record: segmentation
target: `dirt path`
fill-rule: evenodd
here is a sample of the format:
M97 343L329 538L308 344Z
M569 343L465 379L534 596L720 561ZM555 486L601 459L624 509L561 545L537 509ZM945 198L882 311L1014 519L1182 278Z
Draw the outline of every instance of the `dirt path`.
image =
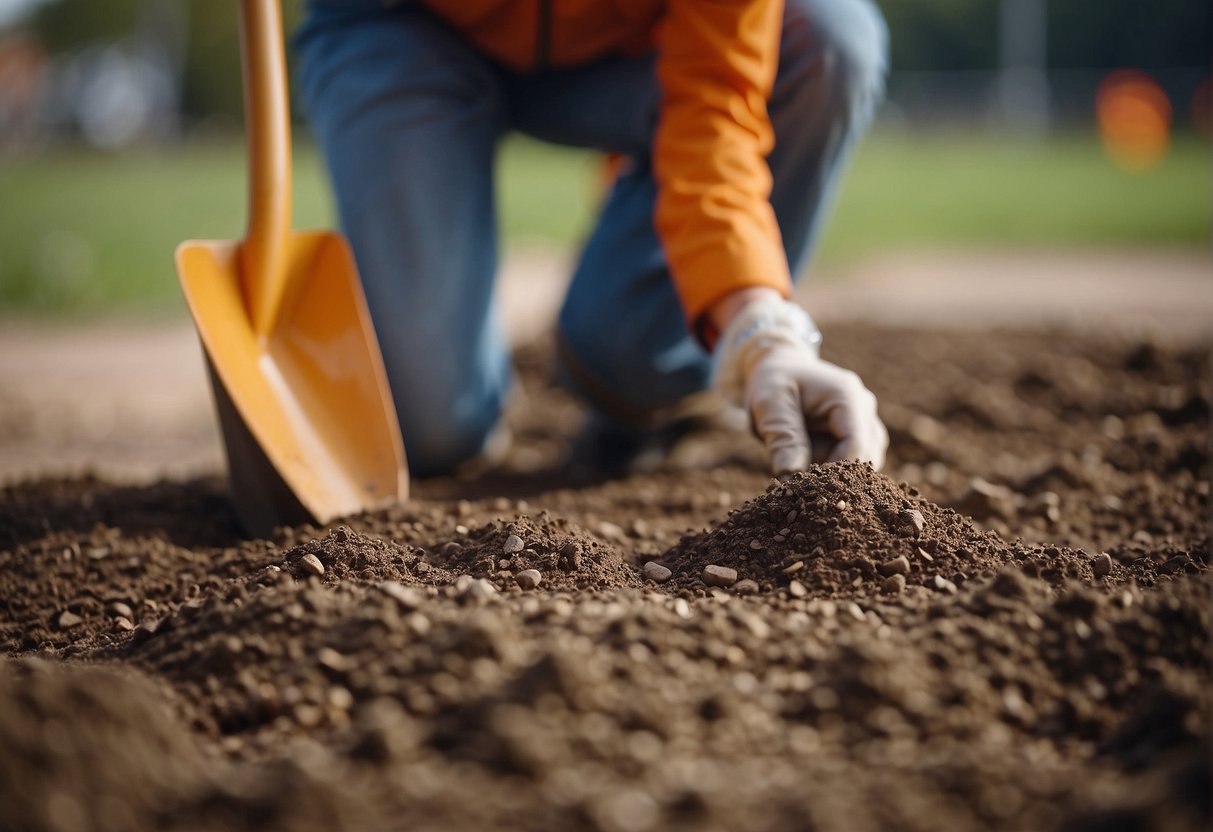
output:
M35 324L12 319L0 326L0 484L46 474L76 474L91 470L112 479L138 481L218 471L222 465L199 350L187 320L152 324L105 321L79 325ZM821 322L862 321L898 326L960 328L1057 326L1143 335L1158 339L1188 339L1207 332L1213 317L1213 260L1196 252L988 252L885 255L835 273L826 273L802 285L798 296ZM569 269L566 259L546 251L509 256L501 282L503 314L511 341L518 346L548 331L554 318Z

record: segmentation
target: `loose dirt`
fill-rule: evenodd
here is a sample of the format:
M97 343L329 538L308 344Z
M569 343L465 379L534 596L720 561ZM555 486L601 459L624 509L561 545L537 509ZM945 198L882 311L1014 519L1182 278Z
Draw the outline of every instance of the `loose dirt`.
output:
M885 474L856 463L816 467L783 483L768 479L754 441L718 426L686 437L657 471L608 482L570 482L558 467L578 426L578 404L547 382L550 351L542 341L518 354L523 394L508 415L518 441L501 471L417 483L411 503L324 527L281 528L271 540L243 540L216 478L131 487L93 478L31 480L0 489L0 495L0 828L41 830L196 829L541 829L650 830L1207 829L1210 819L1209 348L1069 332L923 332L855 324L827 331L827 357L856 369L879 396L894 444Z

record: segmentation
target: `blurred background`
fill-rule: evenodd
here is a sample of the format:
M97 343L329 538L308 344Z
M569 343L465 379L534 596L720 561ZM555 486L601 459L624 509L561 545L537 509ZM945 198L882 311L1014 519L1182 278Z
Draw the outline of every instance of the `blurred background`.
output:
M1127 249L1208 252L1210 243L1210 3L1200 0L880 0L892 33L892 70L886 102L844 185L816 265L829 280L874 257L945 251L1070 250L1115 252ZM39 317L116 312L184 316L170 256L176 244L186 238L238 238L244 225L242 119L234 2L189 0L0 0L0 316ZM505 144L500 175L501 221L509 253L571 252L592 219L601 170L593 155L512 138ZM332 224L327 181L304 128L296 130L296 227ZM286 0L287 27L298 20L301 4Z

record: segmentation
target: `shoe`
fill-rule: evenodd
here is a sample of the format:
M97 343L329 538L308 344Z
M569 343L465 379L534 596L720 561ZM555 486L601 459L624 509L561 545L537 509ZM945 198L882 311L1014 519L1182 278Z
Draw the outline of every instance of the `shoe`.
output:
M573 441L565 466L567 475L574 480L609 479L656 471L664 465L672 450L685 436L703 427L703 418L699 416L684 416L654 428L638 428L609 418L596 411L590 411L583 426Z

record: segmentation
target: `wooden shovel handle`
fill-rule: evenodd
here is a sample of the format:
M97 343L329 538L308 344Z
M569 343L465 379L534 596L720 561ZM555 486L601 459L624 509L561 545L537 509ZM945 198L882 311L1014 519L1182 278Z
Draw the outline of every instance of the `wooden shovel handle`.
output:
M289 106L280 0L241 0L241 47L248 157L249 215L246 237L240 248L240 275L246 306L255 334L263 338L271 332L276 322L286 282L286 251L290 231L292 198Z

